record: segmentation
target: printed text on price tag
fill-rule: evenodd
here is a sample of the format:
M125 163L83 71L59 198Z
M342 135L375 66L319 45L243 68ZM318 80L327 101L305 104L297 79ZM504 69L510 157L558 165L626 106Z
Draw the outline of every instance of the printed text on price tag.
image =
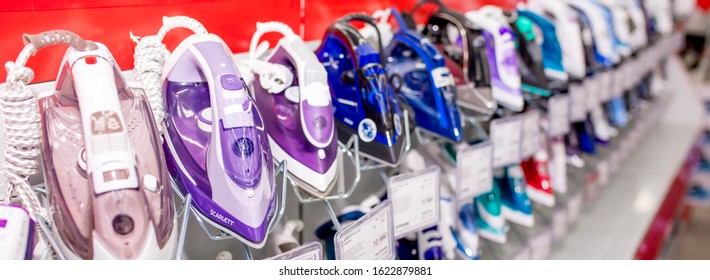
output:
M495 168L517 163L521 161L521 149L522 123L522 118L519 116L515 116L492 120L490 127L490 138L493 145L493 165Z
M394 236L398 239L425 228L435 225L439 221L440 189L439 185L440 179L440 170L438 166L430 166L428 168L418 171L391 177L388 184L388 197L392 204L393 210Z
M469 200L481 194L488 192L492 189L493 179L493 159L493 146L490 141L486 141L470 146L462 146L457 152L457 180L456 196L458 201Z
M570 100L568 95L563 95L553 96L553 97L549 99L548 104L548 116L550 124L549 134L553 137L560 136L568 133L570 129L569 116L569 111L570 107L569 104Z
M521 151L521 155L523 159L528 158L532 156L541 149L542 144L543 140L541 135L540 116L540 112L536 110L526 112L523 116L522 138Z
M395 256L395 240L393 227L392 210L392 206L389 201L385 201L376 207L367 214L355 222L345 227L336 233L334 240L335 246L336 259L347 260L393 260Z
M581 84L572 84L569 89L570 103L570 122L576 122L585 121L587 114L587 99L585 87Z

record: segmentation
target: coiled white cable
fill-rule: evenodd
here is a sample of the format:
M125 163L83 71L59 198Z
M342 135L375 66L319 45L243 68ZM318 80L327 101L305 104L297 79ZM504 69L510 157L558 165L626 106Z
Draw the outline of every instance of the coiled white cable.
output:
M249 53L249 58L245 60L239 61L239 67L249 70L241 73L244 79L247 84L252 84L255 79L254 74L259 75L260 79L260 85L270 93L278 93L282 92L293 83L294 76L292 72L285 66L264 61L260 59L268 49L269 43L265 41L258 45L260 39L265 33L274 32L280 33L285 37L297 36L288 25L280 22L273 22L258 22L256 31L252 37Z
M201 23L192 18L184 16L175 16L173 17L163 17L163 25L156 35L140 37L130 34L131 39L137 43L134 52L134 74L135 78L144 88L146 96L149 102L160 133L162 133L164 128L165 109L162 93L162 85L160 81L166 59L169 54L167 48L162 42L166 34L173 29L180 28L186 28L198 35L206 35L208 32Z
M37 94L27 86L32 80L34 76L33 70L25 66L26 61L40 49L44 47L59 44L67 44L74 48L83 49L89 49L96 46L93 42L83 40L75 34L67 31L55 30L33 35L24 35L25 46L15 62L6 62L5 67L8 74L5 83L0 85L0 111L3 115L4 119L5 146L4 159L0 168L0 172L7 178L5 203L9 203L15 192L32 217L41 217L49 223L49 211L43 208L38 197L27 180L32 175L38 171L41 139L40 115L38 105Z

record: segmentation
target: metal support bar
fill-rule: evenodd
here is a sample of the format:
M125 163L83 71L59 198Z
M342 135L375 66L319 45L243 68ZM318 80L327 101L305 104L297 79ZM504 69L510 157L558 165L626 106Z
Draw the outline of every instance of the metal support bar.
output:
M251 249L248 245L243 243L243 246L245 254L247 260L254 260L253 255L251 251Z
M325 203L326 209L330 217L336 231L340 231L342 228L342 227L333 208L331 204L328 200L323 200L324 205Z
M178 242L176 248L175 254L173 259L177 260L181 260L182 254L184 250L185 238L190 215L189 207L190 207L192 199L192 195L188 194L185 198L180 209L179 209L177 213L177 217L183 216L181 222L178 238Z
M56 254L60 260L66 260L66 258L62 251L59 248L59 246L52 234L51 228L48 222L41 216L37 215L35 218L40 228L40 234L42 234L49 244L48 244Z
M205 219L191 203L192 199L191 194L183 195L180 190L175 181L171 177L171 184L175 192L182 202L181 207L178 211L178 216L183 215L182 224L180 229L180 233L178 237L178 250L174 259L180 259L183 252L186 235L187 227L189 220L190 212L192 214L209 239L215 241L236 238L236 236L230 234L218 228L216 232L212 231L213 226L209 226ZM274 225L278 224L284 216L287 197L287 164L285 161L278 164L275 176L282 174L282 180L280 186L280 190L281 196L276 198L280 201L277 203L278 207L275 217L274 216L269 224L268 234L274 230ZM254 259L250 250L247 250L247 258ZM248 244L242 243L245 248L248 248Z

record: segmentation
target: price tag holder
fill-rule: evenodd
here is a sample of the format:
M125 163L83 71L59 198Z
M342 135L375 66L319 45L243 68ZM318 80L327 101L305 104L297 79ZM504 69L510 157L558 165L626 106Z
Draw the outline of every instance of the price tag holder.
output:
M440 216L440 189L439 185L440 181L440 170L438 166L431 166L422 170L391 177L387 185L388 197L391 202L393 210L394 236L397 239L401 238L410 234L437 224Z
M549 133L551 137L555 137L560 136L567 134L570 130L569 113L570 105L570 101L569 96L565 95L559 95L553 97L548 100L548 115L550 126Z
M395 256L395 241L392 210L392 205L390 201L386 200L372 210L367 214L353 223L346 226L341 230L337 232L334 239L336 259L343 260L394 260Z
M267 259L271 260L323 260L323 248L320 242L312 241L289 251Z
M536 110L526 112L523 116L522 137L521 155L523 159L528 158L532 156L541 149L542 145L542 141L540 121L540 112Z
M552 241L552 234L549 229L541 232L528 240L530 249L531 250L530 255L531 260L545 260L550 258L551 249Z
M493 145L493 166L496 168L517 163L521 161L521 152L522 126L523 122L521 116L512 116L493 120L490 125L490 138Z
M485 141L471 146L465 145L461 145L457 153L457 181L456 196L458 201L469 200L481 194L491 191L493 182L493 144L489 141Z
M570 103L570 122L577 122L584 121L587 116L587 97L586 86L582 84L572 84L569 89Z
M584 83L584 87L586 95L586 112L589 113L600 103L599 98L599 74L586 78Z

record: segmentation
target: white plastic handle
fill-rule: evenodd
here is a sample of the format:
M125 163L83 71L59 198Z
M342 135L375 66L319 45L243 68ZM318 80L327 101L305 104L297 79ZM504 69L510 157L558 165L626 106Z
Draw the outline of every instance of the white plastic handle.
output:
M289 26L281 22L272 21L270 22L258 22L256 31L253 35L251 41L249 51L249 58L253 59L257 58L260 53L257 49L264 51L269 48L268 46L262 50L261 45L257 45L264 34L272 32L280 33L287 38L291 36L297 36Z

